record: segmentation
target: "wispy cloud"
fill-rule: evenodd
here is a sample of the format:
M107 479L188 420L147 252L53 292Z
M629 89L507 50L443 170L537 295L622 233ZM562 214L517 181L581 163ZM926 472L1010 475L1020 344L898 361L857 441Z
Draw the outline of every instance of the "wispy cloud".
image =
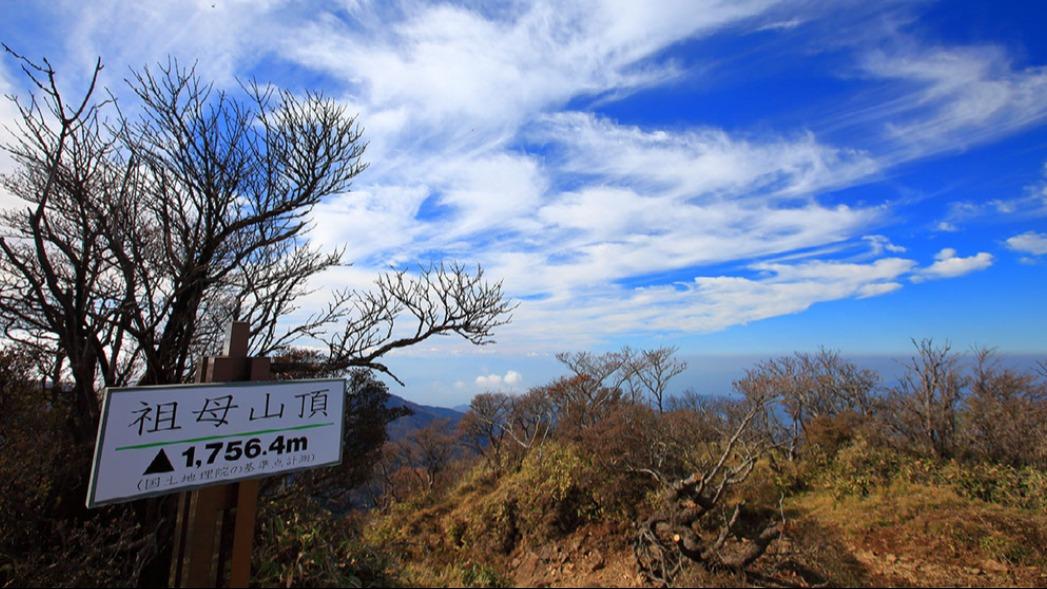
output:
M891 40L895 48L868 51L861 66L869 76L895 82L896 98L881 105L878 110L888 138L898 146L893 158L900 161L947 150L961 149L1001 137L1044 122L1047 118L1047 104L1042 98L1047 92L1047 68L1038 66L1022 67L1015 65L1003 48L994 45L936 46L925 44L909 37Z
M127 67L163 60L168 53L199 62L198 69L221 86L233 86L235 76L274 74L273 82L295 88L313 79L362 117L371 166L349 193L315 208L313 242L331 248L348 242L352 267L332 269L317 286L364 286L377 272L443 256L479 263L524 303L499 340L522 352L590 345L612 334L660 331L705 332L803 310L825 301L886 295L911 282L954 277L990 267L994 257L985 251L965 258L946 247L928 267L920 267L890 235L899 213L888 195L875 191L839 196L879 177L899 162L986 142L1042 123L1047 115L1047 70L1017 65L1000 46L935 46L910 36L869 39L850 49L851 66L895 96L862 115L879 142L862 136L832 141L802 125L790 128L713 125L699 117L668 125L619 120L593 111L636 91L682 81L689 73L669 55L684 42L744 30L786 31L819 18L815 12L768 1L513 3L499 7L416 3L352 3L306 11L298 3L270 2L116 3L62 5L68 71L101 54L109 64L107 81L116 88ZM1042 188L1014 201L972 204L980 215L990 207L1027 209L1047 197ZM960 203L940 227L957 229L965 219ZM1011 248L1029 247L1032 231L1006 241ZM513 372L477 377L512 384Z
M557 145L561 168L566 172L597 177L610 181L624 181L632 186L684 197L727 197L748 194L775 197L806 195L818 190L849 184L878 170L877 163L865 152L821 144L811 133L801 133L794 137L766 136L749 138L733 136L718 128L698 128L672 132L664 130L647 131L634 127L619 125L586 113L566 112L544 117L530 134L533 139Z
M861 239L867 242L870 248L870 254L876 258L886 252L897 254L907 252L906 248L892 243L888 237L881 235L864 235Z
M1041 178L1025 187L1020 194L982 200L961 200L950 203L945 217L937 225L938 231L954 232L959 230L961 226L988 220L1006 219L1012 221L1036 218L1047 216L1047 163L1043 165Z

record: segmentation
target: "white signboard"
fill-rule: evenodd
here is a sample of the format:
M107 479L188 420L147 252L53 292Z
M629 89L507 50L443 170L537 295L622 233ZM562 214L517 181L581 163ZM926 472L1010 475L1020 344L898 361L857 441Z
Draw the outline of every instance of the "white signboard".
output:
M336 379L113 388L106 391L91 477L87 505L92 507L222 483L341 463L345 380Z

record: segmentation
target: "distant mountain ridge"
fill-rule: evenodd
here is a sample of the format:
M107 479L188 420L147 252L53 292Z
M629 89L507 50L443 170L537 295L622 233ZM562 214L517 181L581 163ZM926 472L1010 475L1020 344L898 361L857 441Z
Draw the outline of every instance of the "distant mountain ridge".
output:
M395 441L405 437L415 430L423 428L438 420L447 420L449 428L453 429L464 415L464 412L449 408L423 405L409 401L392 393L386 404L387 408L408 407L414 414L399 418L388 424L387 431L390 440Z

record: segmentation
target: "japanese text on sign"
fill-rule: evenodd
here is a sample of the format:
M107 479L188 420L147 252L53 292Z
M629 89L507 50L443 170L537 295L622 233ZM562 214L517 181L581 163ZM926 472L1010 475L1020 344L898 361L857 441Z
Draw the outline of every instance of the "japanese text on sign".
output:
M91 507L209 485L340 463L345 390L343 380L311 380L122 388L107 390L87 504Z

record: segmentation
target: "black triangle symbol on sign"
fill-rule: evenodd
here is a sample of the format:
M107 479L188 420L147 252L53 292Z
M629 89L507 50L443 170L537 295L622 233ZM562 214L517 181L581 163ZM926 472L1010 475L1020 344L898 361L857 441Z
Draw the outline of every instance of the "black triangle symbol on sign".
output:
M163 449L161 449L144 472L143 475L156 474L170 472L175 470Z

